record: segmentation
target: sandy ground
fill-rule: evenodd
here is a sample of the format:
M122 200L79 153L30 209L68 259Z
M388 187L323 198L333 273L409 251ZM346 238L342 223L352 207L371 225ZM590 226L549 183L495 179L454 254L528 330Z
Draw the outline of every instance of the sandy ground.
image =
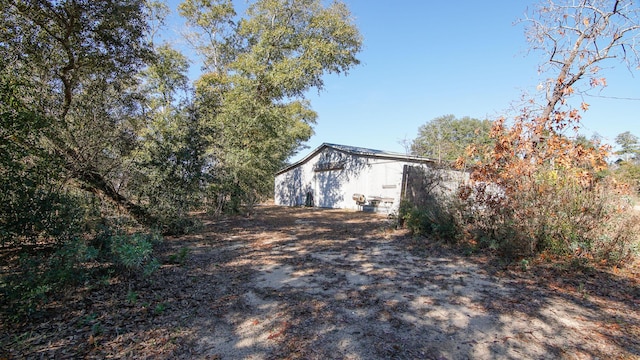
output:
M540 264L526 271L503 265L489 255L464 256L423 239L412 238L381 216L351 212L260 206L251 217L217 220L205 219L205 229L198 234L165 240L158 254L165 264L152 277L118 282L71 294L52 305L41 320L9 330L1 338L0 358L26 358L271 359L575 359L640 359L640 287L636 273L593 269L577 273L553 264ZM181 252L183 261L174 261Z

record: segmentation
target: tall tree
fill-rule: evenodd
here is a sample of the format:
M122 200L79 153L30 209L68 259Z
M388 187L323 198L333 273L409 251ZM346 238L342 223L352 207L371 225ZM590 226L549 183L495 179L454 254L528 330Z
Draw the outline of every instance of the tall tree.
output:
M189 225L187 212L199 206L200 202L205 161L205 134L197 115L187 73L189 66L187 58L168 44L164 44L154 48L155 57L141 75L143 80L141 93L145 95L145 126L138 131L139 146L129 156L131 166L127 170L128 192L155 213L167 231L180 232L185 229L180 224Z
M620 154L628 154L631 156L639 157L640 153L640 139L629 131L616 135L615 142L622 148L617 152Z
M238 18L231 2L227 0L208 1L200 0L188 0L180 5L181 13L195 30L190 39L203 57L206 71L196 83L196 94L202 118L211 133L209 153L211 157L213 184L219 204L228 204L235 209L240 202L251 202L271 191L273 174L300 145L311 136L316 114L305 99L305 93L313 88L321 90L323 86L323 75L331 73L342 73L359 63L355 56L361 48L361 38L344 3L335 2L325 8L320 0L259 0L250 4L245 17Z
M480 120L468 117L458 119L453 115L445 115L434 119L421 126L418 131L418 136L413 141L411 147L411 152L415 155L428 157L442 161L453 161L461 157L464 157L469 146L479 147L487 147L490 143L489 135L492 123L488 120Z

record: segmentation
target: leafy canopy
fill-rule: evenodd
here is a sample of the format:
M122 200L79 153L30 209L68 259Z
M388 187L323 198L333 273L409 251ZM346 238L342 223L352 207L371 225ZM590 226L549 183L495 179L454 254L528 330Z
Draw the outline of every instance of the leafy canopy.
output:
M238 17L231 1L187 0L180 5L180 10L193 30L190 39L203 59L205 72L196 82L196 98L201 118L210 135L208 153L213 164L211 176L216 180L211 184L217 204L228 203L233 211L240 202L251 203L271 192L274 172L313 134L312 127L317 116L305 98L306 92L312 89L321 90L323 86L323 76L333 73L343 73L359 63L356 57L361 48L361 38L345 5L337 1L326 7L318 0L262 0L251 3L245 16Z
M491 143L489 136L491 125L490 120L479 120L474 118L466 117L458 119L453 115L445 115L434 119L421 126L418 131L418 135L411 145L411 150L413 154L446 161L452 161L465 156L468 147L485 147Z
M636 157L640 155L640 139L629 131L616 135L615 141L621 148L618 154L628 154L636 156Z

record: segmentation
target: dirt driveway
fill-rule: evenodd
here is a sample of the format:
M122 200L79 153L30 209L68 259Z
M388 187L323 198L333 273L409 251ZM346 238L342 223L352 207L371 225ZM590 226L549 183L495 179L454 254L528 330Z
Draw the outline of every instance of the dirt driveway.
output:
M165 240L158 255L164 264L153 276L132 282L114 282L86 289L55 302L41 320L15 328L2 330L0 358L37 358L262 359L577 359L640 358L640 286L636 269L607 271L594 269L573 275L563 266L540 264L526 271L504 266L489 256L463 256L408 236L402 231L394 230L385 218L363 213L261 206L252 217L205 221L205 229L199 234Z

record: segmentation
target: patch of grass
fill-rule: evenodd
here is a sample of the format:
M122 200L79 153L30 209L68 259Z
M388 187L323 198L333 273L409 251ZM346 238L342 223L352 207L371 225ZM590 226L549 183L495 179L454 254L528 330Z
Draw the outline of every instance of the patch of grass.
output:
M126 296L126 299L127 303L134 304L136 303L138 299L138 295L137 292L130 290L129 290Z
M97 319L97 314L95 313L90 313L92 314L85 315L82 320L84 325L88 325L89 324Z
M176 253L170 255L168 259L168 263L175 264L184 265L186 262L187 257L190 251L188 247L181 247L179 251Z
M101 334L104 332L104 328L101 323L102 322L97 322L92 325L91 330L92 335L96 336Z
M145 265L143 269L143 275L145 276L149 276L159 269L160 268L160 264L158 260L154 258L145 264Z
M154 311L154 315L162 315L167 308L167 307L166 303L158 303L155 307L153 313Z

